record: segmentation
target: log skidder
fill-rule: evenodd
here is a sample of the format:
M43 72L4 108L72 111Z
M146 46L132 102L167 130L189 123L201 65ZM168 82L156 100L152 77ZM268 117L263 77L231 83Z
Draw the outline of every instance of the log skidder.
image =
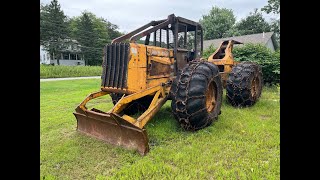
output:
M203 27L198 23L172 14L165 19L150 22L133 31L114 39L111 44L107 44L104 48L100 91L94 92L87 96L77 107L74 112L77 122L77 131L104 141L111 144L137 150L141 155L145 155L149 150L148 137L145 126L161 108L167 100L172 100L171 105L174 117L180 124L182 128L188 131L196 131L211 125L221 112L223 88L227 89L228 102L235 106L249 106L254 104L261 94L262 80L261 68L253 63L247 62L239 63L234 60L231 52L234 44L242 44L233 40L223 40L220 46L208 59L202 59L203 45ZM88 101L106 95L110 95L113 101L114 107L108 111L104 111L94 108L88 109L86 105Z

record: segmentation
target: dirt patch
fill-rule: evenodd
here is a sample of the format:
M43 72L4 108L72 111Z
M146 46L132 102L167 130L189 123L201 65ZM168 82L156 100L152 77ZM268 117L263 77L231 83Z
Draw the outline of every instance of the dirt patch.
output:
M260 119L262 120L266 120L270 118L272 116L268 115L260 115Z

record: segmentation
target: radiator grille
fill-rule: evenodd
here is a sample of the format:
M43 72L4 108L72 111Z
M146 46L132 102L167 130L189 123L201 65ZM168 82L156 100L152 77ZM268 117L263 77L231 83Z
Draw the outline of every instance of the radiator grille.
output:
M103 67L102 78L101 86L108 87L117 88L124 89L122 88L127 88L127 79L129 51L129 43L113 43L115 44L106 45L104 49L104 57L102 67Z

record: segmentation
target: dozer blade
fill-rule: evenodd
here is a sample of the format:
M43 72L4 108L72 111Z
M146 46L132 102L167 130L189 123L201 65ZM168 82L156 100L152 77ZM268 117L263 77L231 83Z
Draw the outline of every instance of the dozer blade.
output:
M158 112L167 99L167 96L164 91L165 85L161 84L129 95L121 98L110 111L106 112L93 108L90 110L85 106L87 102L95 98L109 94L109 92L101 91L92 93L85 98L78 106L75 110L74 114L77 120L77 131L81 132L89 136L97 138L114 145L121 146L128 149L133 149L139 152L141 155L145 155L149 151L148 138L147 133L144 127L147 122ZM123 109L131 102L138 99L151 94L153 98L147 110L136 119L125 114L124 115Z
M77 130L87 135L91 136L107 142L111 144L121 146L128 149L133 149L138 151L141 155L145 155L149 150L147 131L143 128L141 129L131 124L118 115L113 113L106 113L95 109L83 111L79 106L74 114L77 120Z

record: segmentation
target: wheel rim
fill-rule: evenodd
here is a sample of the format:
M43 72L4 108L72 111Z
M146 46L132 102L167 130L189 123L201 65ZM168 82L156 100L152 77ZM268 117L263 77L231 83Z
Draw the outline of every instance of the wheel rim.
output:
M208 89L206 93L206 106L207 112L211 113L214 109L216 105L216 88L213 80L209 85Z
M254 78L253 79L251 85L251 93L252 97L256 97L256 96L258 93L260 80L258 76Z

